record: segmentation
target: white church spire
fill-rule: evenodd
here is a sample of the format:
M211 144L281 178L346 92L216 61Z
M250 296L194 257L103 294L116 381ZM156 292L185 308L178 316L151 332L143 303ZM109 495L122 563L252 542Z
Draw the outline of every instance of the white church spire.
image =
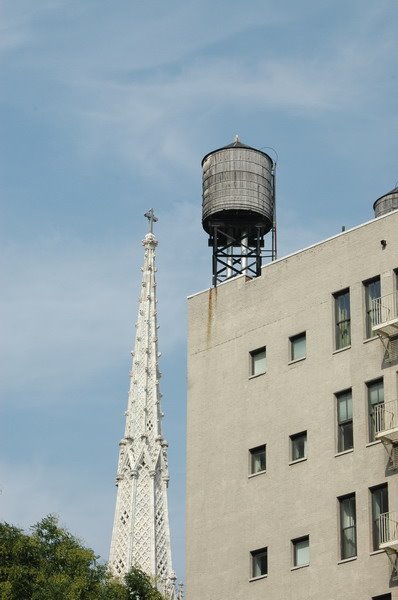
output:
M159 366L156 285L155 249L158 243L153 233L153 224L157 220L152 209L145 214L149 222L149 230L142 242L145 250L134 350L132 354L132 366L126 415L125 436L121 439L117 475L117 497L110 555L110 565L115 575L124 575L134 565L154 577L160 590L168 595L174 595L175 576L172 570L167 494L168 479L167 444L162 435L161 423L162 417L159 384L160 375Z

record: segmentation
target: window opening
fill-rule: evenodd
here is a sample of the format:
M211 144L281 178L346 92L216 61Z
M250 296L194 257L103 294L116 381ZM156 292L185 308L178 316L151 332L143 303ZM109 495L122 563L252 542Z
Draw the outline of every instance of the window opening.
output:
M294 336L290 338L290 361L294 361L302 359L306 357L306 334L305 332L298 335Z
M250 458L250 474L254 474L266 471L266 446L262 445L255 448L249 450Z
M250 352L250 375L252 376L261 374L266 372L266 349L267 348L263 347Z
M336 395L337 405L338 445L338 452L343 452L353 448L353 424L352 401L352 394L351 390L347 390Z
M251 551L251 577L254 578L262 576L267 575L268 571L268 563L267 548L263 548L257 550Z
M304 537L292 540L293 550L293 564L295 567L300 566L304 566L309 564L310 557L309 556L309 536L304 536Z
M340 535L341 557L342 560L356 556L356 511L355 494L351 494L351 495L339 498L340 508Z
M334 294L335 310L335 341L336 349L340 349L349 346L351 342L350 306L350 295L349 288L338 293Z
M373 337L373 326L375 322L375 318L376 316L372 301L377 298L381 297L380 277L377 277L364 283L365 299L365 309L366 313L365 326L365 332L366 338Z
M376 407L384 403L384 393L383 378L375 381L367 383L368 406L369 422L369 442L375 441L376 425L375 411ZM378 423L379 428L381 428L383 424Z
M307 431L306 431L290 436L291 454L291 461L294 461L306 458L307 456Z
M389 511L388 500L388 487L387 483L371 489L372 507L372 535L373 549L374 551L379 549L380 541L380 515Z

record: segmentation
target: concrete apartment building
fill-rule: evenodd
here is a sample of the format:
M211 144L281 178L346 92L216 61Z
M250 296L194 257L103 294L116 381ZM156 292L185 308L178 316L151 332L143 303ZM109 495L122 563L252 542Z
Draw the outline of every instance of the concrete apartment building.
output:
M394 190L376 202L376 219L262 267L261 276L249 278L244 273L189 298L187 487L187 595L190 600L394 600L398 599L398 580L395 568L398 546L398 453L395 446L398 436L398 319L396 299L398 287L398 210L398 190Z

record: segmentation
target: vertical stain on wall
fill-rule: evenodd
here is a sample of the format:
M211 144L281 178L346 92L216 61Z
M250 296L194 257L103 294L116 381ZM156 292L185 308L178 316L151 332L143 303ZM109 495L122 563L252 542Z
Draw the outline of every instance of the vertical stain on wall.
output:
M217 288L210 288L208 294L208 299L207 322L207 342L209 345L211 338L212 326L214 317L214 313L217 302Z

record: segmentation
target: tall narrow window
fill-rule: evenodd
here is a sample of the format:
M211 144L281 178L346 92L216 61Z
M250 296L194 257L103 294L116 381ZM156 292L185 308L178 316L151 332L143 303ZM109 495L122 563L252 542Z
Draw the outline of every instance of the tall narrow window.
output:
M355 494L351 494L346 496L339 498L340 508L340 536L341 558L343 560L356 556L356 515Z
M388 502L388 487L387 483L371 489L372 507L372 532L373 550L378 550L380 542L380 515L389 511Z
M375 313L373 306L373 300L381 297L380 278L381 277L377 277L365 282L364 281L365 303L366 318L365 325L365 333L367 339L373 336L373 329Z
M384 404L384 394L383 379L380 379L367 384L368 403L369 419L369 441L371 442L375 440L375 432L383 429L383 414L380 410L380 405Z
M335 343L336 349L340 349L349 346L351 343L350 311L350 295L349 288L338 293L334 294L335 312Z
M337 447L339 453L353 448L353 424L352 401L352 394L351 390L347 390L336 395L337 405L337 412L338 440Z
M262 445L255 448L249 450L249 473L252 474L263 472L266 470L266 445Z
M250 352L250 375L252 376L261 374L266 372L266 347L261 348L257 349Z
M310 561L309 550L309 536L304 537L292 540L293 552L293 566L295 567L308 565Z
M268 574L268 563L267 548L263 548L257 550L251 551L251 577L254 578L263 576Z

